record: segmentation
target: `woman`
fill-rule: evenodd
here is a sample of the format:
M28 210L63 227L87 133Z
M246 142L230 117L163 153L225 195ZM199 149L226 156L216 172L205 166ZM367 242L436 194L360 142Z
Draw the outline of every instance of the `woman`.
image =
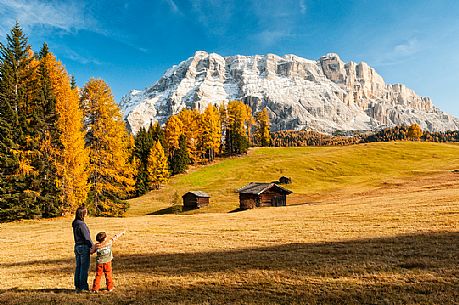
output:
M74 280L75 288L77 292L84 291L89 291L88 281L88 273L90 265L90 250L93 245L93 243L90 237L90 232L88 226L85 224L84 219L87 214L87 210L84 206L80 206L76 211L74 220L72 223L75 246L74 248L76 260L76 267L75 271Z

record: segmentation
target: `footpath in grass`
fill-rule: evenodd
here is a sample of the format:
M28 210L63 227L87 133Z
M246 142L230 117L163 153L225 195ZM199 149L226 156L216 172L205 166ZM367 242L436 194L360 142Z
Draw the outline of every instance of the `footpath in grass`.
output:
M280 176L284 175L292 178L293 184L286 186L294 192L288 199L289 204L303 204L317 201L334 194L349 196L356 192L363 192L389 185L396 185L402 181L410 180L412 177L435 174L459 168L459 145L445 143L391 142L389 143L372 143L338 147L265 148L253 148L248 155L220 160L212 164L193 169L189 173L173 177L170 182L159 190L151 192L141 197L130 200L131 207L126 216L136 216L154 213L165 214L177 212L182 201L181 196L190 190L201 190L211 195L211 203L209 207L185 213L226 213L239 207L238 194L234 191L250 182L268 182L278 180Z

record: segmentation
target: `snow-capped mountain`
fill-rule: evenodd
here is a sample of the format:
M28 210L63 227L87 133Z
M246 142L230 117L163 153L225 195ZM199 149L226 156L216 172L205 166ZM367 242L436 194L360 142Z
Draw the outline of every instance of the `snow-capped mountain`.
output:
M152 86L141 91L133 90L121 99L120 106L131 129L135 133L143 126L147 126L152 122L159 121L162 125L169 116L187 107L202 110L210 103L218 104L232 100L241 100L250 105L255 113L265 107L269 110L273 130L290 129L312 129L324 132L331 132L335 130L372 130L395 125L418 123L424 129L435 131L454 130L459 129L459 120L435 107L429 97L420 97L412 90L401 84L387 85L381 76L364 62L358 63L350 62L346 64L334 53L328 54L315 61L288 54L282 57L273 54L250 56L233 56L223 57L217 54L198 51L194 56L172 67Z

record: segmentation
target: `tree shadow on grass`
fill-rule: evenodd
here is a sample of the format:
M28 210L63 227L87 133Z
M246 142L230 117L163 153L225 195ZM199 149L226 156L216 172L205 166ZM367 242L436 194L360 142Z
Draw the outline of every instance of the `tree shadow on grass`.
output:
M158 210L148 214L146 215L158 215L175 214L179 214L183 212L184 211L182 206L180 205L172 205L172 206Z
M148 299L153 303L178 303L193 304L212 303L216 304L243 303L272 304L288 303L355 304L454 304L459 302L459 233L454 232L403 235L394 237L318 243L297 243L223 251L165 254L116 255L114 262L115 274L132 275L139 279L124 291L129 298L139 301ZM41 267L42 276L52 276L73 272L73 259L0 264L0 268L35 264ZM6 294L27 300L27 293L4 291L0 301L5 301ZM173 278L202 279L189 285L176 283ZM112 304L125 304L120 295L110 296ZM146 278L156 284L145 285L141 278ZM158 278L172 278L160 285Z

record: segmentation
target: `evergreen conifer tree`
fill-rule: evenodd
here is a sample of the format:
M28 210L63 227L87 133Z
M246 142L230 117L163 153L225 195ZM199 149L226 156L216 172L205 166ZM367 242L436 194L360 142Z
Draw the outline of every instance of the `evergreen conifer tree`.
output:
M137 170L135 182L135 187L136 195L139 196L144 194L149 191L148 172L147 168L148 160L153 141L151 136L144 127L140 127L142 128L137 132L135 139L135 143L134 154L137 161Z
M16 174L19 164L18 160L14 153L16 149L12 132L12 121L14 121L14 114L8 102L0 99L0 221L11 220L17 219L16 214L16 210L19 206L19 194L15 187Z
M149 129L148 130L148 134L149 132L153 141L160 141L162 147L166 156L168 155L167 145L165 137L165 133L163 129L161 127L158 121L153 124L151 124Z
M2 154L0 158L6 167L2 171L0 197L0 220L11 220L25 218L40 217L42 213L40 206L40 192L38 179L39 173L32 163L38 154L37 130L31 123L35 116L34 111L34 104L37 100L37 83L36 72L38 63L34 58L26 36L17 22L6 38L6 45L0 44L0 122L1 128Z
M77 88L77 84L74 76L72 75L71 74L70 85L72 90L76 89Z
M189 162L188 152L186 144L186 138L184 135L180 135L178 140L179 144L179 147L173 150L172 154L169 158L169 164L171 171L172 175L183 173L187 170Z

